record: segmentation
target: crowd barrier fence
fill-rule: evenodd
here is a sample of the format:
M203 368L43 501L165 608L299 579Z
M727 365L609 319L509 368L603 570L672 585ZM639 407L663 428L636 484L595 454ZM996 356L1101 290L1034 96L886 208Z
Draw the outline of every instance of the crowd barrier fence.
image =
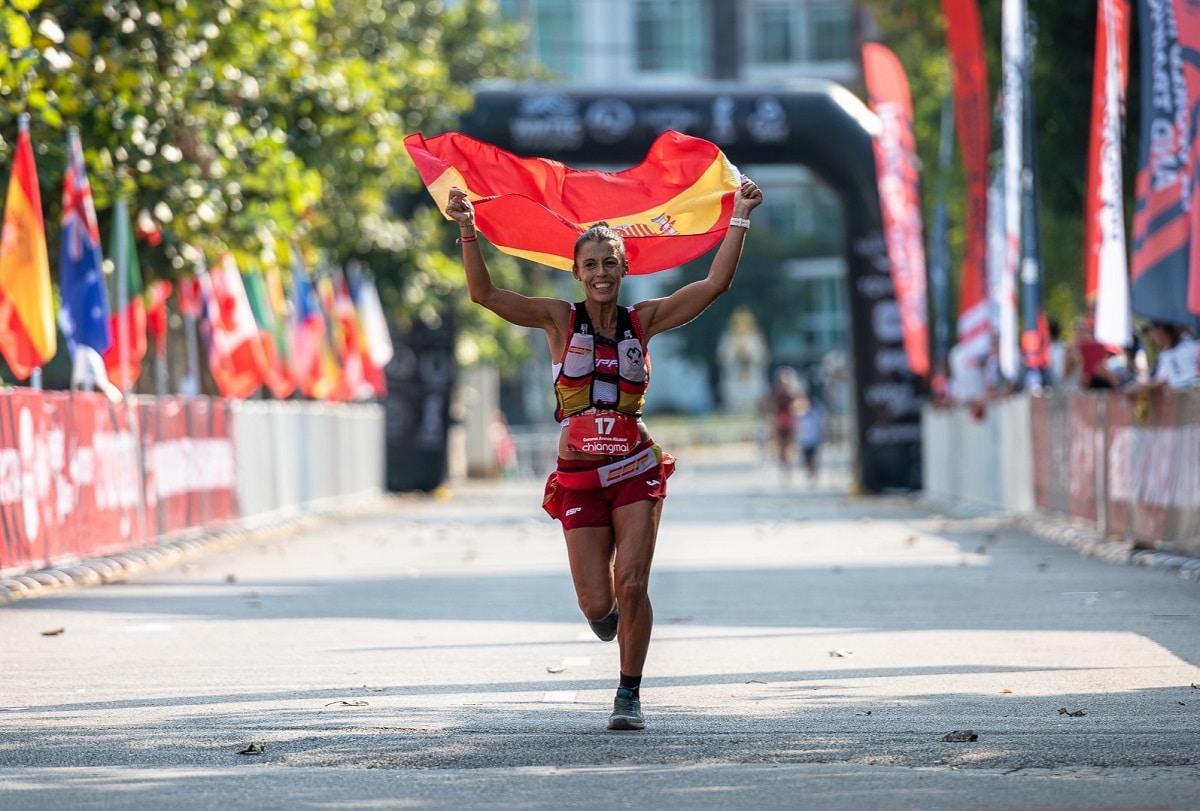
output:
M242 402L211 398L135 397L115 404L98 394L14 389L0 392L0 575L9 576L43 567L150 546L173 535L237 520L250 522L309 508L337 498L367 496L381 492L384 473L383 408L374 404L337 405L301 402Z
M1041 511L1087 521L1107 536L1129 541L1141 547L1187 556L1200 556L1200 390L1146 392L1133 397L1111 392L1073 391L1014 396L989 405L981 419L964 407L925 407L923 415L924 488L928 496L975 503L1014 512Z

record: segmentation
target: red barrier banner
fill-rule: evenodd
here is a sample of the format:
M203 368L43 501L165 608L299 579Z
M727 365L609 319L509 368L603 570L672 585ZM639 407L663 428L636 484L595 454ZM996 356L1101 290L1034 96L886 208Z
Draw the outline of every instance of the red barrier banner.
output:
M0 548L0 571L39 566L74 557L105 554L144 544L150 537L145 530L136 414L124 405L113 405L100 395L16 390L0 394L0 513L4 538Z
M71 559L110 554L153 543L159 536L186 528L237 517L236 472L229 403L222 400L132 399L115 405L99 394L15 390L0 393L0 572L11 572L57 564Z

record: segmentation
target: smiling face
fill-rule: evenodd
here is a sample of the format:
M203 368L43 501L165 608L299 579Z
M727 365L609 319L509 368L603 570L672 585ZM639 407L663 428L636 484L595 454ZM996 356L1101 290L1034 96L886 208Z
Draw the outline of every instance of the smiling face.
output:
M581 244L577 250L573 274L582 284L585 296L589 300L599 304L616 302L621 280L627 270L624 255L618 243L611 240L588 241Z

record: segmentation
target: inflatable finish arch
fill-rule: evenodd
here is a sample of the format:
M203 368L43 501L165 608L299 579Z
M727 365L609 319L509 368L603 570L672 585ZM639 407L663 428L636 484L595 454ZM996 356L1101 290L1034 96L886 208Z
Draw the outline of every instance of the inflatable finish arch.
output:
M485 84L477 88L474 109L461 123L461 131L519 154L552 158L572 165L601 164L633 165L641 161L652 140L663 130L673 129L709 139L718 144L735 164L804 164L838 193L843 203L856 395L857 479L862 488L870 492L920 488L920 382L908 369L884 244L871 138L877 119L856 96L837 84L813 79L760 88L739 84L652 89L615 93L611 90L539 85Z

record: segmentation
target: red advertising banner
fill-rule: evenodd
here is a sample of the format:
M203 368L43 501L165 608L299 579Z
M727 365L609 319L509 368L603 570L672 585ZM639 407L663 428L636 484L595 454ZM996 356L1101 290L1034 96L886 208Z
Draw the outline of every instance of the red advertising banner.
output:
M1098 0L1098 6L1085 215L1085 298L1094 309L1096 335L1102 343L1117 346L1127 345L1131 337L1121 158L1121 146L1124 129L1125 95L1128 79L1130 9L1129 0Z
M0 572L24 570L90 556L110 554L153 543L160 536L180 529L237 517L236 466L230 426L230 405L226 400L128 400L115 405L99 394L52 392L18 389L0 393Z
M965 224L966 240L960 289L958 341L983 354L990 350L990 335L985 268L988 170L991 113L988 101L987 75L981 22L976 0L942 0L942 8L946 18L947 40L954 76L955 115L967 182L967 202Z
M877 43L866 43L863 47L864 70L872 109L880 119L881 131L873 138L873 144L886 247L903 333L903 341L910 369L920 377L928 377L930 367L926 301L926 272L919 195L919 172L917 164L910 90L903 66L891 50Z

